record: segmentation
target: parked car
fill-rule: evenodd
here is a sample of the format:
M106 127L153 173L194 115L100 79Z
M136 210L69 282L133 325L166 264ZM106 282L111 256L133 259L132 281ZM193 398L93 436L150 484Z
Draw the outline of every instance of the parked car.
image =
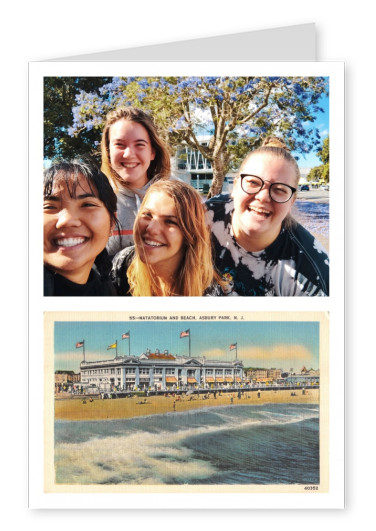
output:
M300 191L309 191L309 185L306 184L301 186Z

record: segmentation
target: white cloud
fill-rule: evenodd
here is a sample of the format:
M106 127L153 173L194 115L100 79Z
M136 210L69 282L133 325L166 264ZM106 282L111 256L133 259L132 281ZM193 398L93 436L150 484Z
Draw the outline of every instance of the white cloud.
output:
M55 354L54 360L55 366L55 370L72 370L76 372L80 372L80 364L83 359L83 350L82 348L75 351L62 352ZM85 351L85 361L89 362L101 360L112 359L115 357L116 353L115 349L111 349L111 350L99 356L98 352Z
M268 367L273 366L277 364L286 368L289 365L296 366L297 362L299 364L312 366L317 364L312 352L302 345L280 344L270 348L258 347L242 348L238 356L246 365L248 361L256 362L263 366Z
M224 350L219 348L215 348L210 350L205 350L205 352L203 352L203 356L210 359L227 359L228 357L227 352L224 352Z

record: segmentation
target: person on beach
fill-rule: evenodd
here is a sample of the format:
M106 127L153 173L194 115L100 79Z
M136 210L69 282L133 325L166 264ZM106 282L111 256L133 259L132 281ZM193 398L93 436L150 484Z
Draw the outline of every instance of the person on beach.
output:
M74 159L70 161L62 161L52 165L44 174L44 203L43 207L44 241L44 296L114 296L116 292L110 278L111 262L105 248L112 229L117 225L116 212L116 196L106 176L90 161L82 159Z
M254 296L329 296L329 258L319 242L305 229L292 218L291 212L296 196L300 173L296 161L282 141L274 137L267 137L261 147L249 153L242 163L234 182L232 195L220 195L206 201L215 252L215 264L223 279L227 284L227 295Z
M204 206L198 193L192 186L180 181L160 180L148 189L136 218L134 228L135 246L125 248L116 255L113 261L112 278L119 295L146 296L198 296L207 295L212 296L221 294L220 279L213 267L210 233L206 223Z
M159 179L170 179L170 155L167 147L159 135L156 127L151 117L142 110L133 107L117 108L106 116L106 123L102 134L101 147L102 164L101 169L109 179L117 195L117 209L120 228L119 233L113 233L108 242L107 248L111 258L121 249L133 244L133 227L136 215L147 189ZM121 239L117 238L120 234Z

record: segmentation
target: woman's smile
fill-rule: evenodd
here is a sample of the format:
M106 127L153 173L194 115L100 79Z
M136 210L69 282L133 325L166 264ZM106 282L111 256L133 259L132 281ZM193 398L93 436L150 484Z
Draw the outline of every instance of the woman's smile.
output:
M158 248L164 246L166 245L160 242L154 241L149 239L143 238L143 242L150 247L154 248Z
M184 252L184 240L182 232L177 219L175 205L173 199L165 193L156 191L150 194L147 200L143 206L138 221L138 231L135 232L140 236L135 237L135 241L141 261L151 266L162 275L168 276L174 273L180 265Z
M242 174L259 177L266 183L257 193L251 194L245 192L242 188L240 175L236 179L232 195L234 199L234 210L232 218L232 226L235 238L240 245L248 251L254 252L265 249L278 237L284 220L289 213L294 202L294 196L288 202L280 203L272 200L270 196L270 185L279 182L294 187L295 183L295 170L291 163L283 159L273 157L267 154L256 154L251 156L242 169Z
M76 283L86 283L95 259L105 247L111 230L111 222L109 212L103 203L90 188L85 178L80 176L78 183L75 196L73 197L64 182L55 185L50 195L44 198L44 262L49 268Z
M109 133L109 146L111 166L123 183L132 189L141 189L148 181L147 172L151 162L155 157L155 152L152 146L148 132L144 126L136 122L120 119L111 126Z
M248 205L248 211L253 214L257 217L259 218L266 219L270 217L271 213L271 211L260 207L254 206L256 205L250 204L252 205Z

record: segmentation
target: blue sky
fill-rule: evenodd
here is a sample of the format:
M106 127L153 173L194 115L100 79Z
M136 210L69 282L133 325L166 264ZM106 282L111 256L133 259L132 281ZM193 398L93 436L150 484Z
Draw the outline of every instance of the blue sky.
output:
M306 129L310 129L313 127L318 129L320 136L321 143L329 134L329 96L322 95L318 103L318 105L322 108L324 112L317 113L313 113L315 117L314 122L308 122L304 124ZM299 157L297 161L299 168L311 168L322 164L320 160L316 155L316 151L312 151L309 153L303 154L297 151L292 151L292 155L295 157ZM204 131L203 134L209 134Z
M85 340L85 355L86 361L115 358L115 349L106 350L108 346L118 340L118 355L128 355L129 341L120 339L123 333L130 332L131 355L139 356L149 347L153 353L157 347L161 351L167 349L174 355L189 355L189 338L180 338L180 332L190 329L191 339L191 356L205 355L207 358L229 360L235 359L235 350L229 351L230 344L238 342L238 359L243 361L246 367L251 366L300 370L304 366L315 369L319 368L319 322L270 322L228 321L224 322L198 321L154 321L138 322L130 321L91 322L55 322L55 370L73 370L79 373L79 365L83 358L83 349L74 347L78 341Z
M315 122L307 124L307 128L311 128L313 124L319 131L321 139L321 143L329 134L329 97L325 96L322 96L319 103L320 107L322 107L325 113L319 113L316 117ZM293 152L291 153L295 156L299 156L298 165L301 168L311 168L322 164L320 160L317 156L315 152L311 152L308 154L304 154Z

